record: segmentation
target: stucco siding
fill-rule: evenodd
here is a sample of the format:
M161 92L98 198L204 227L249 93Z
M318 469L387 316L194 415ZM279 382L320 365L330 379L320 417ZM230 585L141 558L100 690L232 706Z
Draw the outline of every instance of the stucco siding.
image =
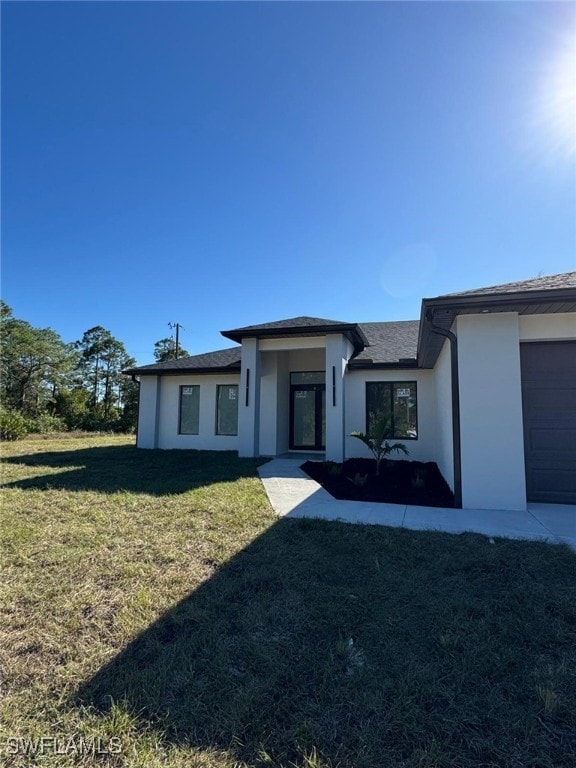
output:
M137 436L137 448L153 449L157 447L156 442L157 412L157 397L159 382L159 377L155 376L143 376L140 381L139 388L139 412Z
M216 393L218 384L240 384L239 374L221 375L180 375L163 376L160 399L158 448L166 449L238 450L238 436L216 435ZM180 386L200 385L199 435L178 435L179 401Z
M482 315L461 315L457 320L459 363L462 462L462 500L464 508L496 509L526 509L526 502L518 315L514 312Z
M433 371L413 369L399 370L357 371L347 373L345 385L345 457L372 457L370 451L357 439L349 436L352 431L366 431L366 382L371 381L387 382L388 381L417 381L417 403L418 439L402 439L394 441L404 443L409 451L409 457L395 453L390 458L405 458L422 461L438 461L438 455L436 435L435 394L434 375Z
M259 444L260 454L266 456L276 455L278 420L278 361L283 353L271 352L262 352L261 357L260 415L260 431Z
M447 482L454 488L450 346L446 340L434 369L374 370L350 371L345 368L352 348L342 335L283 339L244 340L242 374L141 376L137 445L142 448L237 450L243 455L275 455L289 450L290 373L300 371L326 371L326 454L332 458L371 456L367 448L349 435L353 430L366 431L366 381L417 381L418 439L399 440L407 445L410 460L436 461ZM519 317L515 312L458 316L455 329L458 339L461 424L463 506L481 508L522 509L526 506L519 342L576 339L576 317L572 314L531 315ZM239 436L216 435L216 396L218 384L238 384ZM180 385L200 386L199 435L178 434ZM336 395L334 400L332 389L332 367L336 374ZM246 406L246 384L251 392Z
M240 382L238 404L238 437L237 444L239 456L248 457L259 455L260 419L261 355L259 348L259 340L255 338L243 338L242 341Z
M289 383L289 365L288 354L278 354L277 399L276 432L276 454L281 454L287 452L289 448L289 412L290 406Z
M527 315L519 317L519 335L520 341L532 341L562 340L560 339L572 340L576 340L576 314L572 313L558 313L560 314L542 315Z
M323 347L310 349L298 350L261 351L260 356L261 373L260 404L259 449L260 455L275 455L289 451L290 376L290 372L305 371L325 371L325 351Z
M454 463L452 413L451 357L450 341L446 340L434 369L436 428L436 461L442 474L450 486L454 491Z
M289 338L266 338L260 339L259 347L261 351L282 351L323 348L325 347L325 336L319 336L307 337L303 336L298 336Z
M353 347L343 334L328 334L326 342L326 356L325 360L326 380L326 445L325 449L326 459L340 462L344 460L345 450L345 399L346 377L346 365L353 351Z
M288 362L289 372L302 371L325 371L325 351L324 346L320 349L300 350L293 350L288 353Z

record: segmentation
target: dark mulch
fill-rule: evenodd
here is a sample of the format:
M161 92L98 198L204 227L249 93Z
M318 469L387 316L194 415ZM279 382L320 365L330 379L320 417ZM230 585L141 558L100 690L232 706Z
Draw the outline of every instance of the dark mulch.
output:
M342 465L331 462L307 462L301 467L308 475L319 483L332 495L338 499L381 502L440 507L454 507L454 496L440 472L436 463L401 460L382 460L380 467L380 474L376 476L376 462L372 459L355 458L346 460Z

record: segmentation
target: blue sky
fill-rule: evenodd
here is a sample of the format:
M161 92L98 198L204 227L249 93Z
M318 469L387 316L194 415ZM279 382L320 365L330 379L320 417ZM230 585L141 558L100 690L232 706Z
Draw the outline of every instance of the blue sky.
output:
M576 269L576 117L573 93L576 65L576 5L551 2L296 2L182 3L160 2L3 2L2 13L2 295L18 316L39 327L51 326L69 342L97 323L109 329L142 364L152 361L153 342L169 333L169 320L183 324L182 343L192 354L229 345L219 330L303 314L353 321L417 318L422 297Z

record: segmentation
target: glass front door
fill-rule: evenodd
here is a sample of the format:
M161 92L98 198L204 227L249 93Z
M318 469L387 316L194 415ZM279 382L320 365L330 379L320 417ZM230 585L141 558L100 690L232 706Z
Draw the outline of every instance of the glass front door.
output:
M323 450L325 446L325 391L324 372L293 372L291 378L290 449Z

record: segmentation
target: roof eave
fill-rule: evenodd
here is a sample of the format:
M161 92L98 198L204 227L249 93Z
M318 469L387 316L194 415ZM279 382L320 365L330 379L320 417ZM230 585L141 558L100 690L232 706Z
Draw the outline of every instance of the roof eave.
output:
M576 300L576 288L572 286L562 288L553 288L503 293L491 293L455 296L449 295L423 299L421 304L430 307L448 307L455 310L469 309L479 305L483 308L496 307L518 304L540 304L544 301L548 303L562 303L568 300Z
M351 371L379 370L392 369L400 370L418 368L418 363L417 358L409 361L381 362L370 362L366 361L356 362L349 361L348 368Z
M430 343L434 333L431 327L431 319L445 330L450 330L456 317L461 314L466 314L514 311L524 314L536 314L543 304L551 307L555 305L559 308L551 311L564 311L563 307L568 303L576 303L576 287L567 287L495 294L484 294L461 296L442 296L434 298L426 298L422 300L418 346L418 360L421 367L430 368L434 367L444 341L434 349L430 350ZM533 306L534 312L529 311Z
M368 341L358 324L332 324L328 325L306 326L293 326L278 328L234 329L226 331L221 331L221 335L240 344L243 338L274 338L307 337L340 333L346 336L353 345L355 349L359 351L368 345Z
M168 368L146 369L138 368L122 371L123 374L129 376L144 376L167 375L187 375L230 374L240 374L240 364L233 366L206 367L174 368Z

